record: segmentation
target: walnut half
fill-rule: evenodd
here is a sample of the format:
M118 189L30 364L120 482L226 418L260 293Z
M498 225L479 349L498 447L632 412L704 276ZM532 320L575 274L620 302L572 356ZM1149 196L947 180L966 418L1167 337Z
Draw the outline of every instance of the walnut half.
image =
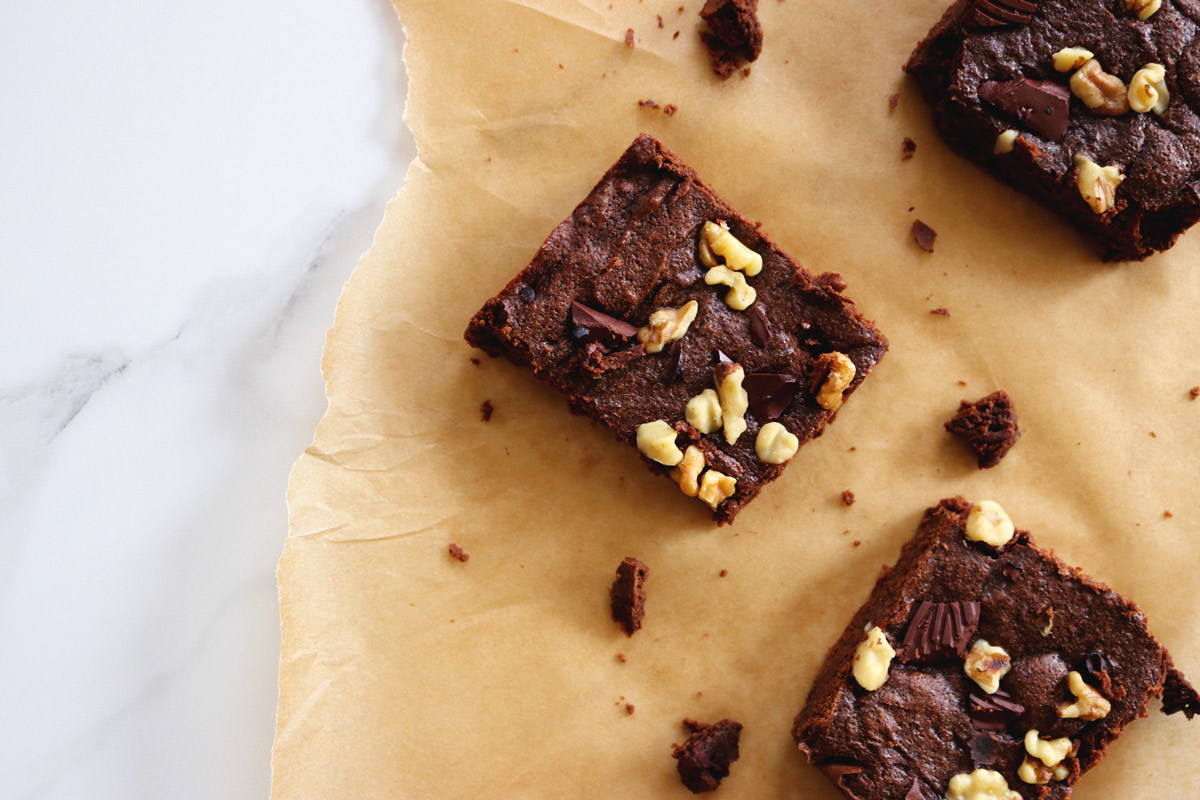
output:
M1081 195L1095 214L1102 215L1114 207L1116 191L1125 178L1118 167L1110 165L1102 167L1082 154L1076 154L1074 160L1077 170L1077 185Z
M1126 87L1123 81L1117 76L1104 72L1099 62L1094 57L1086 61L1071 77L1069 82L1072 92L1090 109L1099 115L1118 116L1130 110Z

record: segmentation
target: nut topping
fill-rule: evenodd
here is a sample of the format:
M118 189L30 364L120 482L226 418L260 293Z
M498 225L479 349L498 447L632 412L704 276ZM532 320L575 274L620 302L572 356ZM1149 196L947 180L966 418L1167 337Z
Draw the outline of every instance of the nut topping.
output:
M1039 739L1039 732L1035 729L1030 729L1024 739L1025 747L1028 754L1038 759L1047 767L1054 767L1060 764L1071 752L1074 744L1068 736L1050 740Z
M883 630L876 626L867 632L866 637L856 648L852 668L854 679L866 690L873 691L882 686L887 680L891 661L895 655L895 651L889 643Z
M735 444L747 427L744 416L748 406L748 394L742 385L745 374L743 368L737 364L719 364L714 373L717 394L719 398L722 423L727 444Z
M1082 197L1097 215L1103 214L1114 207L1116 191L1125 178L1118 167L1110 165L1102 167L1081 154L1077 154L1074 159L1075 164L1078 169L1077 184Z
M1147 113L1151 111L1160 116L1167 110L1170 100L1170 95L1165 82L1165 69L1162 64L1151 63L1136 72L1131 80L1127 95L1129 104L1134 111L1141 113Z
M946 796L946 800L1021 800L1021 795L1010 789L1002 773L987 769L976 769L975 771L956 775L950 779Z
M741 311L750 307L756 299L756 290L747 283L744 275L725 266L719 265L709 269L705 275L705 283L709 285L723 284L731 288L726 294L724 300L731 308Z
M1089 108L1098 114L1116 116L1126 113L1130 108L1126 87L1119 77L1104 72L1099 62L1092 57L1086 61L1071 77L1069 82L1072 92Z
M699 394L690 399L685 406L685 420L703 434L712 433L721 427L721 405L716 391L712 389L705 389Z
M677 482L684 494L690 497L696 497L699 491L698 478L706 465L706 461L703 451L695 445L689 445L684 453L682 460L670 473L670 477Z
M718 505L735 493L736 489L736 479L709 468L701 477L698 497L715 511Z
M1072 670L1068 675L1068 688L1077 699L1074 703L1060 705L1057 715L1061 718L1076 718L1089 721L1105 718L1111 710L1111 703L1096 689L1086 683L1080 673Z
M726 266L733 270L744 272L746 276L752 277L761 272L763 264L761 255L752 250L730 233L727 224L723 222L719 224L709 221L704 225L699 244L698 253L701 262L710 269L718 265L717 257L722 257Z
M994 142L993 153L997 155L1009 154L1013 151L1015 142L1019 135L1018 131L1014 129L1007 129L999 134Z
M1161 0L1126 0L1126 10L1133 11L1140 20L1145 21L1155 14L1161 8Z
M968 514L965 531L966 539L973 541L979 541L995 547L1002 547L1012 539L1015 533L1015 528L1010 518L1000 505L993 501L985 500L973 505Z
M981 688L988 694L994 694L999 689L1000 681L1011 669L1011 658L1003 648L989 644L985 639L979 639L974 644L964 660L964 672Z
M652 354L660 352L667 343L680 339L686 334L698 311L698 303L693 300L678 308L668 308L656 310L649 317L648 325L640 329L637 334L638 341L642 343L646 352Z
M1018 770L1018 777L1024 782L1030 784L1043 785L1048 783L1052 780L1063 781L1070 775L1069 771L1063 766L1048 767L1039 760L1027 755Z
M755 448L757 457L766 464L782 464L791 459L799 449L799 440L780 423L772 421L762 426L756 438Z
M662 420L657 420L639 425L636 436L637 448L650 459L666 466L675 466L683 460L683 453L675 444L677 433L668 423Z
M835 352L831 354L829 371L817 395L816 399L819 405L828 410L835 411L842 405L844 392L850 385L856 375L856 366L847 356L839 352Z
M1092 52L1082 47L1067 47L1054 54L1052 58L1054 68L1060 72L1071 72L1078 69L1095 56Z

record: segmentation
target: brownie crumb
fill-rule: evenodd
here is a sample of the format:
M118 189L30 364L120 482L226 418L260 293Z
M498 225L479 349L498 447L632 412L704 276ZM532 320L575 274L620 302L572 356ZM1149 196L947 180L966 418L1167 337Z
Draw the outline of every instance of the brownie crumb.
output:
M888 96L888 107L889 113L897 107L899 99L899 93L894 93Z
M859 540L855 540L852 542L852 546L856 548L860 546L861 545L861 541Z
M930 253L934 252L934 243L937 235L936 231L922 221L918 219L912 223L910 230L912 237L920 248L926 252Z
M476 358L470 358L470 361L473 365L477 367L481 366L481 362L480 359ZM490 158L489 156L489 160L490 162Z
M673 40L678 39L679 35L680 37L681 31L677 30L678 31L675 31L672 37Z
M841 499L845 506L851 506L855 503L856 499L854 492L848 489L841 492Z
M657 25L660 29L664 28L664 23L663 19L661 15L656 15L657 21Z
M678 109L676 105L672 104L668 104L663 107L663 113L670 117L675 115Z
M631 557L626 557L617 568L617 577L610 590L612 617L630 638L642 625L645 614L644 608L646 597L644 584L649 572L648 567L640 561Z
M672 745L672 755L678 762L677 767L682 783L691 791L697 794L716 790L721 782L729 773L731 763L738 760L741 723L728 719L709 725L687 718L682 723L691 733L684 745Z
M654 110L659 108L659 106L654 100L649 99L638 101L638 106L643 109L647 109Z
M1162 696L1162 712L1169 715L1182 711L1189 720L1200 711L1200 696L1182 674L1173 668L1169 673L1164 684Z
M617 653L617 660L621 663L627 663L627 656L623 653Z
M719 577L726 577L728 574L728 570L726 569L722 569L719 573Z
M483 422L487 422L491 419L494 409L494 407L490 400L484 400L480 407L481 418Z
M908 160L912 158L916 150L916 142L910 138L904 137L902 144L902 160Z
M464 563L469 560L469 555L460 546L455 543L450 543L448 549L449 555L460 562Z
M631 48L635 48L635 33L633 29L629 27L625 34L624 40L627 47Z
M932 309L929 313L933 315L937 315L945 317L950 317L950 313L947 308L942 307Z
M1196 386L1189 390L1189 394L1192 400L1195 400L1200 397L1200 386Z
M713 71L723 79L728 79L738 68L742 61L752 62L758 58L762 51L763 31L756 14L758 0L707 0L700 13L701 18L708 23L711 32L701 32L701 39L709 55Z
M1173 513L1169 510L1164 510L1163 515L1164 518L1169 519L1174 517Z
M743 68L742 73L743 77L749 77L751 73L751 67L747 66L747 67Z
M632 715L635 711L635 705L631 703L625 703L625 709L627 714Z
M947 431L962 438L977 455L978 468L983 469L995 467L1020 436L1018 420L1012 398L1002 390L993 393L974 403L962 401L956 414L943 425Z

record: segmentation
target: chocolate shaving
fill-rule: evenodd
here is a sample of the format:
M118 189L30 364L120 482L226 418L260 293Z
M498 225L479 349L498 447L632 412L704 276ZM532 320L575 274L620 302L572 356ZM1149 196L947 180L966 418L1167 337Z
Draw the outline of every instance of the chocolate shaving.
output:
M718 349L716 352L718 360L718 363L725 364L730 364L735 363L724 352Z
M771 328L761 303L755 303L747 312L750 324L750 337L754 344L762 348L767 347L770 341L771 333Z
M1001 731L1006 729L1007 723L1025 713L1025 706L1012 701L1012 696L1001 689L990 695L982 695L971 693L969 697L969 713L973 727L978 730L991 731Z
M788 374L766 373L753 373L745 376L742 386L747 393L751 411L761 421L775 420L787 410L795 396L799 387L799 383L796 377Z
M739 758L739 741L742 724L729 719L723 719L716 723L709 725L686 718L683 723L692 734L682 746L672 745L672 755L678 762L677 767L682 783L694 793L708 792L717 789L722 779L729 774L730 764Z
M1164 684L1162 699L1162 710L1164 714L1173 714L1182 711L1190 721L1200 710L1200 696L1187 680L1178 670L1172 669L1168 674Z
M916 606L902 639L900 658L902 663L913 662L925 662L965 655L968 643L978 627L981 605L975 601L956 601L948 603L934 603L922 600Z
M571 320L574 327L573 334L577 339L586 342L610 343L618 340L627 339L637 334L638 329L633 325L573 300L571 308Z
M646 598L646 592L644 586L649 570L643 562L631 557L626 557L617 568L617 577L610 590L611 608L613 618L630 638L642 625L645 614L644 606Z
M974 24L981 27L999 27L1011 24L1028 24L1032 19L1032 15L1037 11L1038 5L1036 1L1024 0L976 0L972 6L970 20Z
M919 247L926 252L931 253L934 251L934 244L937 236L936 231L922 221L918 219L912 223L910 230L911 235Z
M1000 760L1001 751L999 739L992 733L987 731L973 733L969 746L973 763L976 768L996 765Z
M1034 81L1024 77L1020 77L1004 82L986 81L979 86L979 97L1016 119L1035 132L1054 141L1061 141L1067 132L1069 117L1070 93L1065 87L1051 81Z

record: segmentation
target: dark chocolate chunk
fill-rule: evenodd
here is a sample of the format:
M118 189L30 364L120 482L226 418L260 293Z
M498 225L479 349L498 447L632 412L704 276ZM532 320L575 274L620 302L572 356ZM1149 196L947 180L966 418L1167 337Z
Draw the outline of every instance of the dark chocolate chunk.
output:
M1020 436L1017 416L1012 398L1002 390L993 393L973 403L962 401L957 413L943 425L947 431L962 438L976 454L979 469L995 467Z
M781 416L791 403L800 387L796 376L773 373L753 373L745 376L743 383L743 387L747 393L751 410L760 421L774 420Z
M758 347L764 348L769 345L771 333L771 327L761 303L754 303L746 312L749 319L751 339Z
M1008 693L1001 689L990 695L971 693L969 697L969 713L973 727L978 730L991 731L1001 731L1006 729L1008 723L1024 713L1026 707L1014 701Z
M934 603L922 600L916 606L902 639L902 644L898 656L901 662L927 663L932 661L964 656L971 638L977 629L980 615L980 603L973 601L958 601L947 603Z
M1162 710L1164 714L1173 714L1182 711L1190 721L1200 710L1200 696L1192 686L1178 670L1171 669L1165 680L1162 697Z
M1088 682L1099 688L1106 697L1113 697L1112 676L1116 667L1101 650L1096 650L1089 653L1084 659L1084 676Z
M1030 22L1038 7L1037 1L1021 0L974 0L969 19L976 25L982 27L997 27L1012 24L1025 24Z
M710 725L686 718L683 723L692 734L682 746L672 745L673 756L678 762L677 767L682 783L695 794L716 790L722 780L729 774L730 764L739 759L739 741L742 724L726 718Z
M467 562L469 559L469 555L460 546L455 543L449 543L448 551L451 557L463 563Z
M919 247L926 252L931 253L934 251L934 244L937 236L936 231L921 220L917 219L912 224L910 230L911 235Z
M525 303L532 303L536 298L536 293L534 289L527 285L522 285L518 288L517 293L518 297Z
M1002 82L986 81L979 86L979 97L1015 118L1035 132L1054 141L1061 141L1066 134L1069 118L1070 94L1067 88L1051 81L1034 81L1024 77Z
M641 628L644 619L646 594L644 586L649 570L645 564L632 557L626 557L617 569L617 577L610 590L612 617L630 637Z
M992 766L999 763L1001 752L1000 742L994 734L986 730L974 732L969 744L973 763L976 768Z
M679 375L683 354L684 343L682 339L672 342L668 349L666 370L664 376L664 381L668 384L673 383Z
M636 335L638 330L635 326L597 310L591 308L577 301L572 301L571 310L571 320L576 329L582 329L587 332L576 337L587 341L606 342L627 339Z

